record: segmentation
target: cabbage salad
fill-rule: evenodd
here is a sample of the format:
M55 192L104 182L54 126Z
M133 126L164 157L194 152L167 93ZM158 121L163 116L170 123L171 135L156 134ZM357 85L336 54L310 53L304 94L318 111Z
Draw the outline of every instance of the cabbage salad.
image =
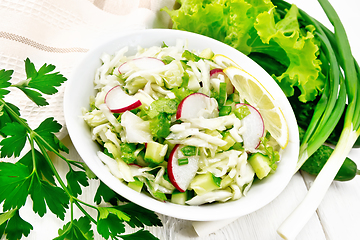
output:
M135 55L129 56L127 46L112 55L104 53L101 58L102 66L97 69L94 82L97 93L90 101L90 109L83 109L83 117L91 130L92 139L101 146L98 156L112 174L136 191L149 194L157 200L188 205L199 205L214 202L223 202L239 199L246 195L255 179L262 179L275 171L280 157L280 147L265 128L260 113L246 102L223 71L232 61L221 55L215 55L209 48L199 52L188 49L186 41L178 40L174 46L155 46L148 48L138 47Z

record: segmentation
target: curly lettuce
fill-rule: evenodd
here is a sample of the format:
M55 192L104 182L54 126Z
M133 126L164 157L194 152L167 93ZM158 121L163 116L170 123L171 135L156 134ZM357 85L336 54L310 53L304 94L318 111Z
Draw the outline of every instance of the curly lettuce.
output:
M318 58L319 44L313 33L315 27L311 26L301 27L298 18L298 8L294 5L285 13L280 14L270 0L178 0L180 7L175 10L164 9L171 17L173 24L173 28L198 33L219 40L237 49L247 55L256 57L255 61L257 62L267 70L265 66L276 65L271 67L272 71L270 73L288 97L294 95L294 88L297 87L301 92L298 99L302 102L312 101L321 93L324 83L324 77L321 73L321 62ZM277 67L277 71L273 70Z
M275 8L273 8L267 12L260 13L254 26L263 43L271 45L273 49L277 43L277 48L283 49L286 53L286 55L289 60L286 71L275 78L287 96L292 96L294 92L293 86L297 86L301 92L299 99L300 101L305 102L316 99L315 98L324 86L324 79L320 73L321 69L320 65L321 61L317 58L319 47L315 41L313 31L316 29L312 26L307 26L306 29L300 29L298 18L298 8L293 4L284 18L277 22L275 22ZM275 43L270 44L271 40Z

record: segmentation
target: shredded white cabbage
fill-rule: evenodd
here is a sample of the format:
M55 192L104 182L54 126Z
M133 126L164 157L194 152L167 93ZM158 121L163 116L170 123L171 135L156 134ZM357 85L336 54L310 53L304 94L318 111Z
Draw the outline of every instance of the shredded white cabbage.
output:
M122 114L121 119L121 124L124 128L125 132L125 139L122 139L123 142L138 143L146 143L152 141L152 135L150 131L149 124L149 122L142 120L142 119L131 112L127 111Z
M191 205L201 205L207 203L211 203L217 201L225 202L230 199L232 198L233 194L231 191L225 190L215 190L206 193L202 195L197 195L191 199L187 201L186 200L186 204Z

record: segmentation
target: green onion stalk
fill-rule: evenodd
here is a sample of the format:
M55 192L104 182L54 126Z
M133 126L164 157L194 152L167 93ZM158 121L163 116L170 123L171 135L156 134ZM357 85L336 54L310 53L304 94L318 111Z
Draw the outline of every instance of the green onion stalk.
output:
M300 154L296 170L297 172L304 163L327 139L339 121L346 105L346 86L344 77L341 71L338 59L340 56L336 52L322 28L317 21L303 12L303 18L308 22L314 25L317 30L317 36L321 43L321 52L322 56L320 56L323 64L323 71L326 75L326 80L323 92L314 112L312 119L302 141L300 148Z
M344 80L339 74L340 82L340 91L333 107L331 107L334 112L342 112L343 104L343 94L342 86L344 82L348 104L345 114L344 127L342 131L338 142L333 152L325 165L316 178L304 199L300 204L282 224L278 229L278 233L285 239L294 239L316 210L325 195L333 180L344 161L360 134L360 122L359 118L360 110L356 108L360 105L360 91L358 90L360 77L360 69L352 54L349 42L344 28L335 10L327 0L318 0L325 13L334 27L334 34L320 24L317 24L321 40L325 47L330 47L333 49L326 49L334 52L343 71L344 75ZM321 137L317 138L322 131L326 132L327 126L331 126L333 122L337 122L335 114L331 113L328 117L322 118L317 121L318 126L322 126L319 131L315 130L313 135L308 133L310 136L306 137L309 139L307 146L302 146L302 153L301 151L298 167L305 158L312 152L311 143L315 147L317 141L322 142ZM324 93L331 99L331 86L326 86L328 93ZM334 78L337 74L332 73L328 80L330 85ZM326 107L323 107L321 116L326 115ZM329 63L333 64L334 59L329 59ZM330 72L334 70L336 68L330 67Z

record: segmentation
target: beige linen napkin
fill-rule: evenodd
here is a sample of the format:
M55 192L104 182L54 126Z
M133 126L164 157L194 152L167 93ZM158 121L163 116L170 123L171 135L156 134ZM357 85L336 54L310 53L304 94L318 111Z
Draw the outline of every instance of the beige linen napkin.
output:
M45 63L54 64L59 72L68 78L73 68L91 47L108 37L130 30L160 27L167 27L169 20L158 10L164 6L172 7L174 0L163 0L159 1L149 0L130 1L124 0L114 1L97 0L93 1L84 0L0 0L0 69L14 70L12 80L14 84L26 78L24 67L24 61L28 56L38 69ZM62 106L63 94L66 83L59 88L59 93L45 98L50 102L48 106L39 108L19 91L14 91L6 97L6 100L15 104L20 107L22 116L28 120L30 126L37 127L40 122L46 118L52 116L63 126L65 125ZM59 135L60 139L66 135L65 127ZM110 10L114 13L103 11L101 7Z

